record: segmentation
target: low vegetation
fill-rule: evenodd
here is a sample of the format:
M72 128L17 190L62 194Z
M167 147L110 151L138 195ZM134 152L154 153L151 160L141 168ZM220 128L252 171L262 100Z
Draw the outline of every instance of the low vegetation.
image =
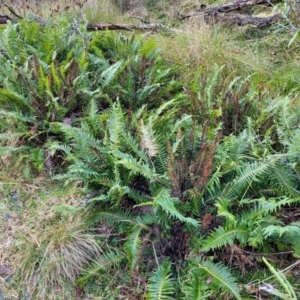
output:
M39 0L29 4L25 1L12 9L25 19L6 23L0 31L0 225L2 234L0 238L0 299L284 299L295 300L299 298L300 224L298 220L300 197L300 111L297 31L291 32L291 23L282 20L268 28L224 28L193 19L183 22L176 20L176 9L194 7L193 1L166 1L137 1L136 5L131 1L75 2L68 8L68 3L53 1L45 8ZM98 21L129 20L137 11L145 16L159 19L165 29L154 33L126 32L87 32L86 24Z

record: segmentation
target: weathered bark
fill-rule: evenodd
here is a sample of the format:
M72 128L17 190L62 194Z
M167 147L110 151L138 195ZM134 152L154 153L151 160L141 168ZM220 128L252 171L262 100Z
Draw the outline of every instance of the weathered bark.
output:
M9 21L13 21L9 16L5 15L0 15L0 24L5 24Z

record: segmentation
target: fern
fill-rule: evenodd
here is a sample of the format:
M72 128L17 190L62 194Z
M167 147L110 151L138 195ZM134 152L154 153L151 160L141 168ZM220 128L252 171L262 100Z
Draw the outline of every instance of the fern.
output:
M146 299L153 300L172 300L174 299L175 287L176 282L175 281L172 277L171 270L171 265L169 262L165 262L160 264L158 268L154 271L151 277L149 278L147 286L147 292Z
M120 146L121 140L121 133L123 129L122 127L123 113L120 105L117 101L112 107L111 113L108 122L108 127L110 142L110 146L112 149L116 149Z
M141 134L141 147L147 154L149 158L156 156L159 152L159 147L153 134L151 126L144 125L143 120L141 120L141 126L140 130Z
M137 225L135 226L134 226L131 233L127 236L127 240L124 246L126 250L126 253L129 255L130 269L132 271L135 269L136 265L140 258L141 252L140 254L140 249L142 242L141 238L140 236L143 229L143 227Z
M214 249L219 248L226 245L233 245L236 238L242 244L246 244L249 235L249 231L247 229L241 228L228 228L224 229L223 227L218 227L208 238L203 241L203 244L201 248L201 251L207 251L211 249Z
M256 162L250 163L245 166L244 167L239 169L237 176L225 191L224 196L225 197L229 199L234 199L232 198L243 196L244 193L251 187L253 183L259 181L261 176L265 175L269 170L270 168L270 164L274 162L270 161L266 161L264 162Z
M295 225L279 226L271 225L267 227L266 227L263 232L265 237L273 236L275 235L281 237L284 235L292 235L295 237L300 237L300 227Z
M119 211L115 212L107 211L99 211L95 213L90 217L89 217L87 221L89 225L99 222L103 221L107 222L107 224L113 225L124 222L127 223L134 225L136 224L133 216L129 213Z
M116 77L116 73L119 72L120 68L123 67L123 63L124 64L122 60L119 61L108 68L106 70L102 72L100 82L102 89L103 89L111 84L112 80Z
M193 272L192 268L189 268L189 275L183 284L183 286L182 290L185 296L184 299L203 300L208 299L212 296L212 292L209 288L204 279Z
M90 266L85 270L83 274L78 280L79 285L82 287L93 277L97 276L101 271L106 271L113 267L118 268L125 257L124 256L121 252L117 252L113 250L109 250L95 258Z
M198 223L195 219L188 217L184 217L178 210L175 205L179 200L173 197L170 197L169 192L165 189L163 189L154 197L152 202L148 202L140 205L153 205L154 211L155 213L159 208L161 209L169 216L174 217L183 222L189 223L190 224L196 227L198 227Z
M215 286L219 289L225 290L228 292L238 300L242 299L240 295L239 288L235 278L232 275L225 266L220 263L215 264L209 261L202 261L197 264L197 265L194 270L196 273L211 277L212 277L213 280L212 280L211 284Z

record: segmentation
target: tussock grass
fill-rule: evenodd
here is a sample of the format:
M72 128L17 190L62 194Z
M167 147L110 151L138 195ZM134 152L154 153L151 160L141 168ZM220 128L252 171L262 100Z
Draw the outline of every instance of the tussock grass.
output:
M128 16L124 15L121 14L121 8L114 4L112 0L104 0L100 1L96 0L88 0L85 4L83 10L83 12L90 23L105 22L119 22L128 21Z
M16 0L12 1L1 1L0 6L0 11L13 17L7 6L13 9L15 13L16 13L21 17L25 17L29 14L34 15L40 18L48 18L62 12L68 12L72 13L77 12L82 12L86 3L89 0L52 0L48 1L44 0L30 0L32 1L24 0Z
M163 51L165 58L180 65L186 69L185 75L185 79L189 81L199 69L209 72L216 66L225 66L226 75L230 74L232 77L256 73L265 74L268 72L268 64L261 59L261 56L255 56L252 52L248 52L240 47L234 40L228 38L228 33L216 25L210 25L197 18L189 20L184 24L180 26L175 35L167 38L161 37L158 44L163 45Z
M9 277L10 281L17 281L10 287L4 282L0 282L0 288L14 299L14 295L30 296L34 299L65 299L74 295L76 277L85 265L89 263L100 251L93 234L86 231L85 220L79 197L74 195L75 189L68 190L63 192L52 186L46 186L44 182L35 182L31 184L5 184L1 186L1 195L4 200L0 206L1 214L0 224L2 235L0 236L1 258L0 264L5 266L14 273Z

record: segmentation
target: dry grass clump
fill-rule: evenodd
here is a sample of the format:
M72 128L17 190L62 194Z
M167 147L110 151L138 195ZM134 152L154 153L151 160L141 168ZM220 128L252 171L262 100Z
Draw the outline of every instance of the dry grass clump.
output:
M4 3L0 2L0 14L6 14L16 19L18 16L23 18L30 15L46 20L50 17L58 16L65 12L71 13L77 15L84 15L91 23L103 21L110 22L115 22L124 19L124 15L121 15L121 10L119 5L116 5L115 1L111 0L52 0L48 1L44 0L12 0Z
M93 234L86 231L84 216L79 197L74 196L75 189L65 192L60 192L52 186L48 194L46 188L39 185L24 185L20 188L15 185L8 186L0 191L3 201L0 206L1 213L0 230L3 234L0 237L0 266L4 266L11 272L3 277L17 283L9 286L5 280L0 281L0 287L3 292L8 294L13 299L17 299L16 295L28 297L35 299L62 299L73 298L75 291L75 279L84 266L90 262L100 251ZM37 195L41 194L40 197L33 198L32 194ZM40 187L44 191L42 195L39 191Z
M4 13L13 17L17 17L12 15L11 8L19 17L26 17L29 13L41 18L47 18L54 15L59 13L68 11L72 12L81 11L88 0L49 0L51 1L45 0L11 0L9 1L1 1L0 6L0 14Z
M252 52L247 52L240 47L233 40L228 38L228 34L221 28L216 25L210 25L198 18L193 18L181 26L172 37L160 37L159 44L163 46L163 53L165 58L186 68L185 76L188 81L192 79L195 73L201 69L205 72L209 72L216 66L224 66L224 71L229 75L236 76L253 74L254 72L265 73L268 69L267 60L262 60L260 56L255 56Z
M109 0L101 0L103 1L95 0L88 0L84 7L83 11L87 19L90 23L105 22L121 22L124 20L126 20L126 16L122 14L121 13L120 7L119 7L113 3L115 1Z

